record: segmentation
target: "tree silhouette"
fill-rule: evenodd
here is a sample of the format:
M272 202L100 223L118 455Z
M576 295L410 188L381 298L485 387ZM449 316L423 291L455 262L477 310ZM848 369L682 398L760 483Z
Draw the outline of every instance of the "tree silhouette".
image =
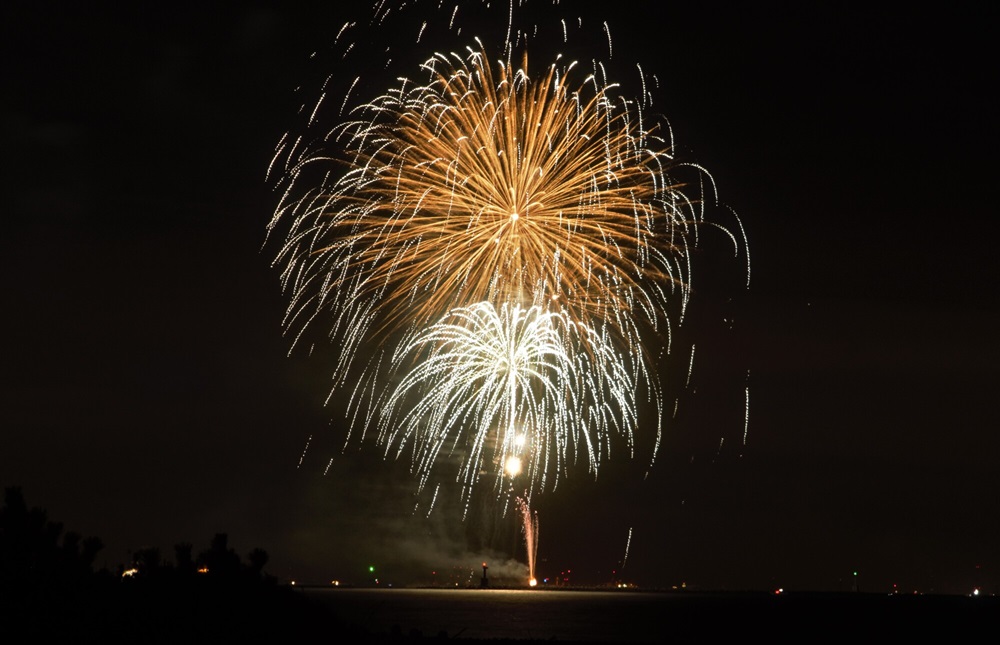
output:
M268 553L264 550L260 548L254 548L248 555L248 560L252 573L259 578L262 574L263 569L269 559Z
M7 487L4 496L4 505L0 510L0 584L8 593L20 589L25 593L55 593L62 588L81 583L93 574L92 563L103 545L97 537L81 538L80 534L73 532L63 533L62 523L48 521L46 510L28 507L20 487Z
M229 580L237 578L241 569L240 559L235 550L228 546L228 535L224 533L218 533L213 538L209 549L201 553L198 558L198 564L207 569L208 575L215 579L224 579Z
M165 575L166 566L162 559L160 549L156 547L145 547L135 551L132 555L132 563L134 568L138 571L138 575L145 578L154 577Z
M166 560L157 546L147 546L132 551L129 566L136 571L127 576L112 576L107 570L93 571L93 561L103 545L99 539L64 530L63 524L51 521L44 510L28 506L20 487L6 488L0 514L0 626L0 642L12 627L26 628L32 639L42 642L72 642L82 634L101 634L105 642L210 643L259 639L281 641L315 632L307 627L329 623L292 588L281 586L262 572L269 559L266 550L254 547L243 561L230 545L227 533L216 533L207 549L194 558L192 544L185 542L174 545L175 565Z
M196 570L196 565L193 558L193 544L186 542L175 544L174 548L175 554L176 568L179 575L186 576L193 574Z

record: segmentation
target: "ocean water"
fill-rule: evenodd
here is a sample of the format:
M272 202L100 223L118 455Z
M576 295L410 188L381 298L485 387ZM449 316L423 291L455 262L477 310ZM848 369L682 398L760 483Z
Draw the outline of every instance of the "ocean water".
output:
M530 590L476 589L325 589L306 592L328 606L339 621L376 633L398 629L404 636L418 632L427 638L445 633L449 638L581 641L655 642L664 631L657 617L657 609L667 597L659 594Z
M373 589L314 588L301 591L329 613L331 633L347 626L372 634L398 634L404 637L495 640L519 640L591 643L654 643L679 640L702 642L722 638L764 637L773 642L821 642L844 638L926 636L957 636L978 626L996 625L1000 617L1000 598L934 597L903 597L872 594L826 594L707 593L677 592L514 590L492 589Z

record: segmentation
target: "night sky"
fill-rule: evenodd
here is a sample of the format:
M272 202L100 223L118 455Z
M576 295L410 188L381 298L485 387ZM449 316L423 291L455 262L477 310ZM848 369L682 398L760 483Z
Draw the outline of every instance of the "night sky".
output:
M611 460L595 483L583 473L538 499L540 576L571 570L574 583L608 583L629 551L620 577L649 587L850 590L856 570L861 589L967 593L976 585L1000 593L999 418L995 390L1000 381L1000 306L995 256L997 111L991 11L974 2L926 9L844 8L841 3L760 3L734 9L724 3L612 2L593 14L610 24L616 64L658 75L653 104L672 126L679 158L706 167L717 182L721 213L736 212L750 241L751 283L721 237L708 235L696 258L693 301L678 342L698 347L690 385L683 387L687 350L668 356L669 405L679 396L677 420L668 421L656 464L645 454ZM131 10L8 2L0 10L3 54L2 135L4 337L0 399L0 486L21 485L27 500L73 530L105 542L97 563L114 569L138 548L193 542L198 550L223 531L241 554L261 546L272 556L267 569L282 580L369 582L368 564L377 565L383 585L451 580L489 558L498 574L525 560L513 517L460 521L446 501L429 517L414 511L416 484L402 463L385 462L372 442L342 449L346 427L337 398L327 406L332 348L292 352L281 323L286 304L265 230L280 197L264 178L279 138L299 122L300 97L328 74L349 75L329 53L343 17L332 1L296 11L262 4L193 9L149 2ZM558 11L575 17L575 3L565 0Z

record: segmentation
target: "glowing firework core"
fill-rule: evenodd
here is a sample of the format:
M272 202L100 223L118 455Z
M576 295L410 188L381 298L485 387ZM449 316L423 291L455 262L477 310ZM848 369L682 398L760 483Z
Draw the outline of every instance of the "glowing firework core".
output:
M643 130L637 105L612 94L614 86L591 76L571 86L573 63L563 69L552 65L535 78L529 75L526 55L519 67L509 60L494 69L485 50L468 50L467 56L437 54L421 66L432 78L429 83L408 82L355 109L351 119L330 131L350 161L345 174L295 199L298 171L289 175L288 200L278 211L287 212L293 226L277 260L285 263L284 280L293 296L287 323L329 320L331 336L342 339L343 349L334 386L346 384L354 353L394 332L432 325L453 308L484 301L497 308L559 301L565 315L621 342L629 353L642 353L638 328L669 322L668 301L676 293L681 311L687 299L688 240L693 224L691 203L665 171L674 163L655 129ZM330 158L319 153L294 165L297 170Z

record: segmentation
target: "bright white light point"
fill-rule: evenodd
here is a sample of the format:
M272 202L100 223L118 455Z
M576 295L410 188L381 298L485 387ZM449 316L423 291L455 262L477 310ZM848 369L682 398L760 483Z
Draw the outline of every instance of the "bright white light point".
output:
M508 459L505 465L505 469L508 474L512 477L517 475L521 472L522 466L521 459L515 456Z
M531 578L529 581L529 586L533 587L537 586L537 581L535 578Z
M514 443L515 447L519 449L523 447L526 441L526 438L524 434L516 436Z
M515 221L519 219L519 214L515 212L516 213L512 213L510 217L512 221Z

